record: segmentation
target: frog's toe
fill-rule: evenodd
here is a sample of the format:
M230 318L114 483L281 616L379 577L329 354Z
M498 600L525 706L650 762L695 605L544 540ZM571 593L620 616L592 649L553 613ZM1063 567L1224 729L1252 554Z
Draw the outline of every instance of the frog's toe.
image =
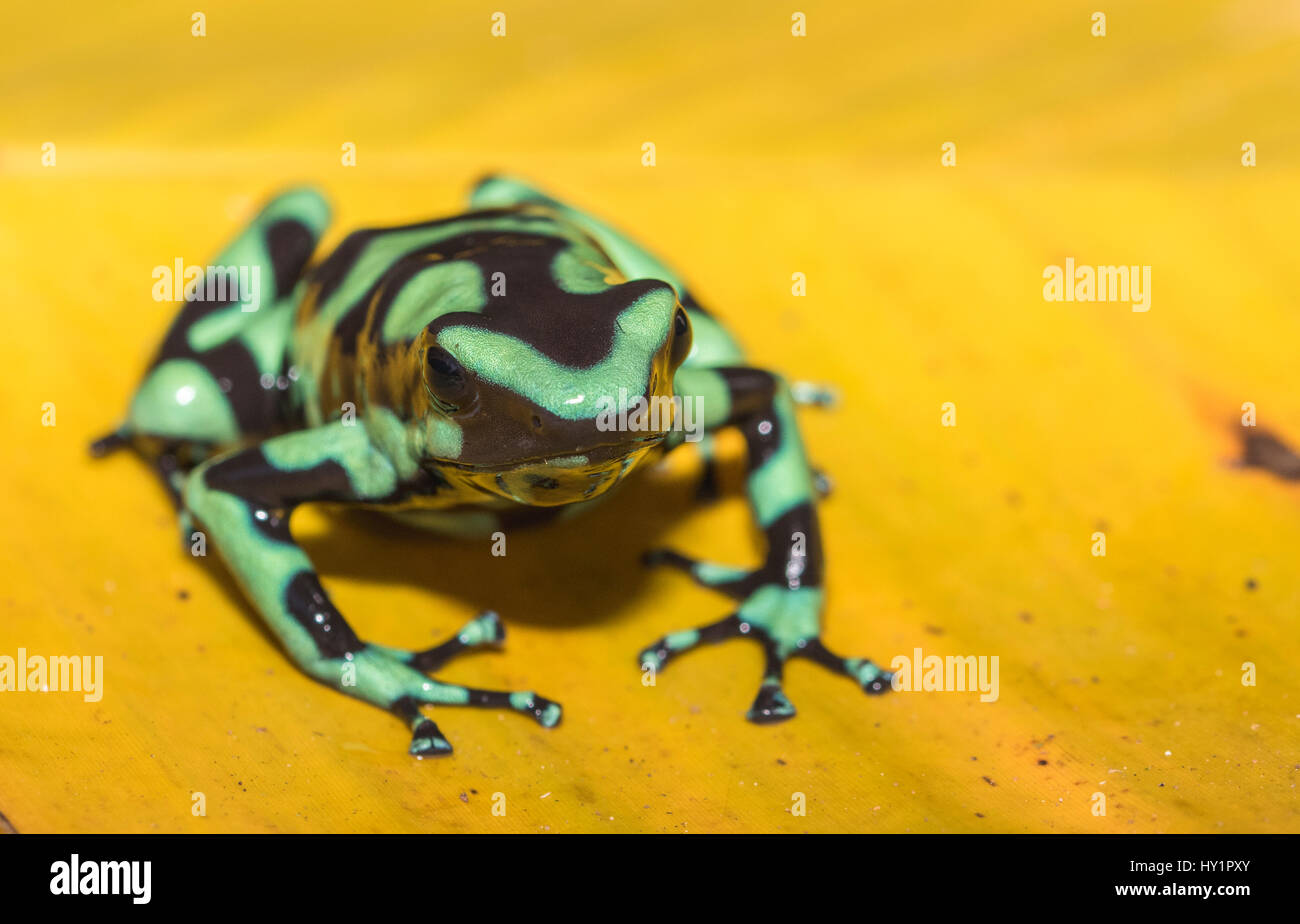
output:
M450 755L453 749L436 724L421 713L418 702L412 697L402 697L392 704L392 711L400 718L408 724L412 731L412 738L409 748L409 753L417 757Z
M465 687L434 680L436 691L425 701L440 705L461 705L478 707L507 709L532 718L543 727L552 728L559 724L562 717L562 705L531 691L497 691Z
M845 658L831 651L818 638L808 640L801 648L796 650L795 655L811 660L835 672L850 677L868 694L881 694L891 689L893 674L868 659L862 658Z
M753 603L739 611L703 628L669 633L642 650L638 660L643 669L657 671L678 655L704 644L739 637L758 642L764 654L764 670L760 687L746 715L747 720L757 724L774 724L795 717L796 709L782 688L784 667L792 657L803 657L854 680L866 693L877 694L890 690L893 675L868 659L842 657L828 649L817 636L799 630L798 624L790 624L791 615L785 614L780 618Z
M426 673L437 669L459 654L478 647L503 643L505 636L505 628L497 613L489 610L480 614L460 629L455 636L436 646L410 654L407 662L413 667Z
M747 720L757 724L772 724L793 718L796 714L796 710L781 688L779 681L773 682L765 678L754 701L746 715Z
M839 389L832 384L802 381L790 382L791 397L797 405L827 408L836 408L840 401Z
M442 735L435 723L425 717L413 730L413 735L409 750L410 754L417 757L434 756L443 756L451 754L453 750L451 745Z
M522 714L529 715L543 727L552 728L560 723L562 716L562 707L558 703L536 694L531 691L522 691L508 694L511 707Z
M742 568L695 559L669 549L658 548L647 551L642 558L643 564L648 567L669 566L688 573L699 585L727 594L740 601L748 594L753 578L752 572Z
M660 638L642 650L638 656L638 662L643 668L648 667L657 672L677 655L704 644L740 636L742 632L740 619L735 613L717 622L697 629L674 632Z
M749 721L759 724L771 724L784 721L795 716L796 710L782 689L782 676L785 660L780 654L775 641L763 630L741 619L738 614L733 614L717 622L698 629L675 632L664 636L643 650L638 657L641 667L658 671L677 655L701 645L733 638L750 638L759 642L763 649L765 658L764 676L758 692L746 715Z

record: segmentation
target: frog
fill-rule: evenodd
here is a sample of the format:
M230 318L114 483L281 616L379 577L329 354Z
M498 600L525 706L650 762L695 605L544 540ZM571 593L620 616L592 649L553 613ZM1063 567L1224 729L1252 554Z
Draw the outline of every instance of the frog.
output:
M758 643L765 663L747 719L760 724L789 720L796 711L783 689L783 668L792 658L808 658L874 694L890 689L892 675L869 658L841 656L822 643L821 617L825 604L824 556L817 512L823 480L808 460L796 420L797 404L827 404L829 392L751 364L730 331L667 264L611 224L516 177L492 173L473 185L465 211L438 219L352 231L325 256L314 259L332 211L319 189L293 186L270 199L205 272L238 267L238 278L258 283L204 298L202 279L188 290L117 426L90 446L95 457L127 447L154 468L175 505L183 540L213 546L282 650L308 677L395 714L411 731L409 753L421 758L450 754L453 748L436 722L449 706L478 706L519 713L550 729L561 721L562 705L532 690L480 690L443 679L441 669L465 651L503 643L506 634L500 615L487 608L439 644L418 651L392 647L360 638L336 606L290 528L291 514L305 503L362 507L463 539L568 516L607 499L632 473L695 441L703 458L699 497L717 497L714 439L724 428L740 431L745 447L744 490L764 552L757 568L729 565L658 548L645 552L645 566L669 566L733 602L726 616L652 640L634 658L641 671L655 673L689 650L734 638ZM613 395L691 403L702 439L692 440L674 411L611 429L608 412Z

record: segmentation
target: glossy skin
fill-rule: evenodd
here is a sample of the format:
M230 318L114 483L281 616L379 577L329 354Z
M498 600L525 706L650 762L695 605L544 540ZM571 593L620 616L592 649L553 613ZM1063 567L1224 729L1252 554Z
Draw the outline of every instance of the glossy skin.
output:
M97 454L128 444L155 464L178 503L186 541L198 529L217 550L295 663L315 679L392 711L411 726L413 755L447 754L452 749L422 706L474 705L514 709L551 728L560 720L560 706L530 691L484 691L442 682L429 675L458 652L505 637L496 613L485 612L440 646L420 652L362 642L333 605L289 528L290 514L301 503L320 501L370 506L454 534L485 532L574 509L615 487L636 465L682 443L682 430L609 431L598 426L598 398L620 394L695 399L706 431L738 426L748 446L747 494L768 551L755 571L692 560L664 549L647 554L647 563L675 565L738 604L723 620L661 638L639 653L640 664L658 669L678 654L705 642L746 636L763 646L767 665L748 719L775 722L795 715L780 683L788 658L804 656L854 679L868 693L888 689L890 675L869 661L833 655L821 642L822 548L814 505L814 482L797 430L791 391L778 376L746 365L739 347L667 267L613 229L512 179L489 177L476 187L466 214L434 222L354 232L322 263L307 270L329 208L314 190L293 190L273 200L213 265L258 265L264 290L253 312L234 302L186 301L119 428L92 447Z

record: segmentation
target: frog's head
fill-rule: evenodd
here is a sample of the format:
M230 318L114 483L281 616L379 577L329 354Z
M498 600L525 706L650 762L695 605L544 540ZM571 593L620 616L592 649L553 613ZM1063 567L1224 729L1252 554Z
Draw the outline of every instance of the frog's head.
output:
M450 482L529 505L552 506L586 500L606 492L663 440L672 423L673 374L691 349L690 323L671 286L655 280L639 280L615 285L595 294L529 301L527 291L513 296L509 308L478 313L458 312L442 316L423 331L416 345L423 367L427 457ZM659 413L635 413L637 407L658 408Z

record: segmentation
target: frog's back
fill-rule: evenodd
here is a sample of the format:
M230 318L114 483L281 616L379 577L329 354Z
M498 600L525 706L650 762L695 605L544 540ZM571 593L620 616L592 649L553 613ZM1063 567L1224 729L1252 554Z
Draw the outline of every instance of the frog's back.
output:
M444 219L394 227L355 230L303 280L299 293L292 353L307 422L312 426L339 416L348 402L358 406L376 400L400 409L405 391L418 386L418 360L411 355L417 336L435 319L454 312L509 314L521 325L531 316L531 341L562 339L547 309L572 301L565 295L599 293L622 281L610 258L580 229L544 205L472 211ZM552 343L553 348L563 353L565 343ZM568 346L581 345L577 337Z

